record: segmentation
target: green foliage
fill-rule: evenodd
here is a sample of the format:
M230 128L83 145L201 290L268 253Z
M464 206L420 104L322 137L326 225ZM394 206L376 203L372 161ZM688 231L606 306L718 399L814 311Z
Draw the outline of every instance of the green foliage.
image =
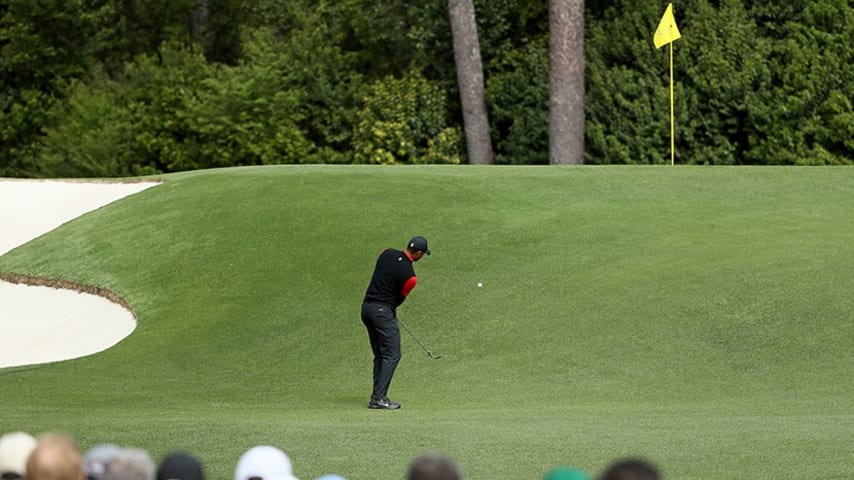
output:
M298 127L301 92L283 88L278 72L267 63L259 62L245 64L238 67L222 67L213 78L203 80L198 99L190 109L191 127L200 149L199 159L214 159L216 166L251 165L304 162L312 150L312 144ZM174 169L185 170L198 168L190 164Z
M7 10L0 22L0 42L2 49L0 63L4 88L35 88L55 95L63 88L65 79L78 77L86 71L84 27L81 16L81 0L53 0L33 1L27 0L9 0Z
M62 108L66 120L56 127L48 130L44 138L39 160L42 175L48 177L66 177L89 176L96 177L129 176L139 173L153 173L142 169L136 170L134 165L125 165L128 151L127 130L135 126L131 123L127 107L119 104L121 89L120 85L103 79L100 83L75 82L70 89L73 93Z
M854 54L849 47L854 39L854 10L845 0L828 0L821 2L810 2L786 22L786 37L773 43L767 60L771 70L767 83L771 85L763 99L763 105L759 105L752 111L757 129L746 157L753 163L764 161L775 164L854 164L854 153L850 140L853 94L850 87L854 79Z
M421 156L414 159L414 163L421 164L462 164L465 157L463 131L457 126L451 126L443 129L431 138L427 138L427 148L425 153Z
M358 113L353 142L355 163L375 164L420 163L439 161L443 163L460 163L461 151L461 136L456 129L445 127L445 93L419 74L410 73L401 79L388 77L375 83L362 109ZM450 157L442 157L441 153L451 153Z
M357 55L329 42L328 37L333 32L326 23L308 24L302 29L295 30L274 44L278 52L277 69L288 81L281 88L301 91L302 98L297 110L299 127L318 149L311 156L301 159L301 163L349 163L352 158L351 151L352 134L361 100L369 85L363 82L363 75L357 68Z
M666 155L669 162L669 106L667 83L667 59L658 55L651 42L653 23L661 13L655 5L636 5L628 1L623 1L602 11L600 17L587 22L587 35L585 47L589 53L586 59L586 130L585 163L606 164L649 164L664 163Z
M245 2L238 0L208 0L210 11L207 21L203 46L205 56L209 61L234 65L238 63L242 57L243 51L241 28L247 15L245 8Z
M52 175L121 176L228 166L282 163L299 163L310 156L312 146L297 126L301 99L298 92L287 90L280 74L270 62L275 58L272 45L262 46L260 39L252 53L259 62L234 67L209 65L200 53L177 46L164 45L157 57L143 55L125 68L125 77L121 81L104 78L94 84L77 83L69 99L65 116L70 120L48 133L45 139L44 162Z
M44 141L44 164L51 175L135 175L209 166L212 159L201 159L191 123L191 108L198 100L198 87L209 75L211 69L200 54L165 44L155 56L138 56L136 61L126 66L123 78L116 80L103 77L93 84L78 83L69 98L66 114L67 121L49 132Z
M129 175L220 166L280 163L465 163L460 132L462 121L446 2L379 3L372 0L263 0L247 3L236 0L207 0L207 15L195 0L71 0L7 0L0 5L0 175L26 176ZM847 0L688 0L674 6L683 38L674 44L676 161L683 164L851 164L854 68L854 9ZM641 0L587 2L585 20L585 163L604 164L662 164L670 161L669 48L654 49L651 38L664 6ZM476 0L475 4L495 159L497 164L543 164L548 162L548 2L529 0Z
M778 2L754 2L697 0L679 5L676 15L684 37L674 44L676 95L676 154L678 164L850 164L854 159L854 152L846 142L853 95L842 85L850 85L854 78L851 50L846 47L854 38L854 11L845 1L791 2L777 9ZM590 163L663 163L669 161L668 46L656 51L651 45L651 34L663 9L644 1L624 0L611 8L595 9L597 17L587 22L587 150L584 158Z
M4 3L0 20L0 122L0 175L38 175L42 168L33 160L43 128L56 120L51 114L54 105L70 80L82 76L87 70L85 51L85 25L81 17L81 1L49 0L35 2L28 0L9 0Z
M516 51L527 48L532 42L536 42L542 37L548 35L548 18L549 2L538 0L474 0L475 10L481 51L485 64L500 62L501 58Z
M617 66L610 68L597 69L597 65L588 64L588 97L594 97L599 100L586 106L588 120L586 128L585 163L602 164L660 164L665 162L665 156L669 150L669 127L667 107L668 101L666 86L648 78L629 68Z
M37 176L42 168L34 158L37 154L38 148L37 140L42 130L43 125L50 123L52 117L50 113L56 99L48 94L36 89L24 89L19 91L12 90L0 91L0 150L0 176Z
M487 104L490 116L492 134L496 147L494 160L496 164L548 164L548 87L549 83L547 37L541 36L518 50L509 50L505 56L497 57L488 68L491 72L487 80Z
M361 60L376 80L389 75L399 75L415 64L426 66L431 63L438 70L448 74L447 65L453 65L452 49L441 52L431 46L443 41L446 46L450 46L450 26L448 19L446 2L379 2L372 0L347 0L339 3L338 8L343 17L343 21L349 28L348 44L358 49ZM428 59L432 54L441 54L435 59ZM445 64L439 67L439 61Z
M740 1L724 0L717 9L704 2L698 2L689 16L692 35L679 44L681 64L680 84L684 87L681 93L689 95L681 105L679 132L680 163L730 165L744 163L743 155L751 148L750 139L754 126L750 114L759 106L757 101L770 86L763 82L771 75L765 59L769 56L770 41L759 35L758 28Z
M494 154L494 163L499 164L548 164L548 2L525 0L477 0L475 4L481 53L485 70L486 86L486 97ZM455 84L452 88L454 99L458 95ZM458 104L454 104L455 111L460 108Z

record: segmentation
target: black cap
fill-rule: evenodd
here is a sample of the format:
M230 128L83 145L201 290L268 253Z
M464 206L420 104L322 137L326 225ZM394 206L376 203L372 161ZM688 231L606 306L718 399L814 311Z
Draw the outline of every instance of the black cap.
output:
M414 251L422 251L429 255L432 253L428 248L428 243L425 237L420 236L416 236L411 239L408 244L408 248Z
M190 455L182 453L175 453L166 458L162 463L157 472L156 480L204 480L203 467L198 459Z

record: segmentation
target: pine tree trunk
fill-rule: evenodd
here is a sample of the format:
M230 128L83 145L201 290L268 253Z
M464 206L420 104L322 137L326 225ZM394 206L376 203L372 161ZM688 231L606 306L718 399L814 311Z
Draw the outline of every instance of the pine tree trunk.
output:
M493 164L493 158L485 96L484 80L473 0L449 0L449 12L452 29L455 63L463 113L464 130L469 164Z
M550 41L549 46L550 74L549 130L550 142L550 164L582 164L584 151L584 89L584 0L551 0L549 14Z

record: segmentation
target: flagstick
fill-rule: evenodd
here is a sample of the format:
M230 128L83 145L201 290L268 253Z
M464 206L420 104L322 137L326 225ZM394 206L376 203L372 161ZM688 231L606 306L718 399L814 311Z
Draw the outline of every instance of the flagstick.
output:
M669 44L670 50L670 103L671 125L671 166L675 165L675 131L674 108L674 98L673 75L673 44L672 40Z

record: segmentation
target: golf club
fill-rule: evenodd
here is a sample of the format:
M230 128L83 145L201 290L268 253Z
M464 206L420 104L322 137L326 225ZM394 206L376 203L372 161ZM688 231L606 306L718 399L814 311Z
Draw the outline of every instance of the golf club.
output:
M422 342L418 340L418 339L404 323L398 319L398 321L423 350L424 350L431 359L438 359L442 357L441 355L433 355L425 346Z

